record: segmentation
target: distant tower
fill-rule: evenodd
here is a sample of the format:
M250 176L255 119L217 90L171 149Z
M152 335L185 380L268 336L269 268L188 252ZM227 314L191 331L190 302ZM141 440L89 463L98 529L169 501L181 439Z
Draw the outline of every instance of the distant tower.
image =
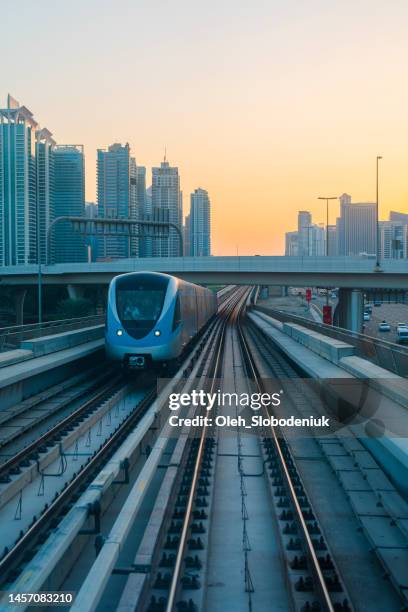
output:
M206 190L199 188L194 191L190 197L189 233L190 249L191 255L196 256L211 256L211 214L210 199Z
M347 194L343 194L340 198L340 216L337 226L339 250L339 255L354 256L362 254L375 254L376 250L376 204L371 202L363 203L351 203L351 197Z
M55 216L55 143L50 132L45 128L36 131L36 143L35 147L36 159L36 174L37 186L36 186L38 210L38 225L37 230L40 234L40 246L41 262L46 264L47 258L47 241L48 229ZM49 246L50 250L51 261L53 261L55 244L55 231L53 231L50 237L50 242Z
M312 222L312 217L310 211L298 211L298 256L307 256L311 255L310 250L310 229Z
M83 145L57 145L54 149L55 203L55 216L85 216L85 174ZM87 262L85 240L81 235L74 231L69 223L60 222L53 231L54 239L54 259L56 263Z
M98 216L108 218L129 218L136 213L136 167L135 160L131 161L129 144L123 145L115 143L106 150L98 149L97 154L97 194ZM98 259L113 259L129 257L133 248L138 244L124 236L98 237ZM131 175L135 182L131 183Z
M38 125L30 111L9 95L6 109L0 109L0 266L35 263L37 259L36 228L36 186L35 135Z
M165 150L164 160L159 167L152 168L152 209L167 209L169 212L169 221L179 226L180 230L182 229L182 210L180 188L180 179L177 167L171 167L168 163ZM174 230L170 230L169 238L153 239L153 256L166 257L176 257L183 254L180 251L179 237Z

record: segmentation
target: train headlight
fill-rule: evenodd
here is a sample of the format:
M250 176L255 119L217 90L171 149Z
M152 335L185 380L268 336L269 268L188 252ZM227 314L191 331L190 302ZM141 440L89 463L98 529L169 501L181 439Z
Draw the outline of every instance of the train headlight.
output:
M117 336L121 336L123 335L123 331L122 329L118 329L117 332Z
M155 330L154 335L157 337L161 335L161 331L159 330Z

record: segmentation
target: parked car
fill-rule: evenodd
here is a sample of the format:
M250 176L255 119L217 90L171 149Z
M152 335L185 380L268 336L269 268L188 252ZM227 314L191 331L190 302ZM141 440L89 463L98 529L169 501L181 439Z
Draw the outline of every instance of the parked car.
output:
M363 316L363 320L366 321L370 321L370 313L366 312L364 312Z
M367 312L371 314L372 312L372 306L370 305L366 305L365 308L365 312Z
M384 320L379 324L378 329L378 331L383 332L389 332L391 329L391 327L389 323L386 323L388 322Z
M401 328L406 328L408 327L406 323L398 323L397 326L397 331Z
M381 301L377 300L376 300L373 303L375 308L376 307L380 307L382 303Z

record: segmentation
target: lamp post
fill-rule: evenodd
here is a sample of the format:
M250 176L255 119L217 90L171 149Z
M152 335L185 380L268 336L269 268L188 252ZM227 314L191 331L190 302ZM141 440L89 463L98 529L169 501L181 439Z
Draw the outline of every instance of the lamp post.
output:
M329 254L329 200L335 200L338 198L334 196L328 197L320 197L319 195L318 199L321 200L325 200L326 202L326 249L325 247L326 254L326 258ZM328 288L326 288L326 304L329 304L329 297Z
M376 159L376 262L375 271L381 271L380 260L380 244L379 221L379 162L382 158L382 156L377 156Z

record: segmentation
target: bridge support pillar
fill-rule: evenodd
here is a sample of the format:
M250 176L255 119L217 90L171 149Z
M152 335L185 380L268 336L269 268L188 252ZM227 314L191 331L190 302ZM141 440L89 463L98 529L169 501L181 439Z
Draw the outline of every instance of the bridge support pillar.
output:
M80 299L84 297L84 287L80 285L78 285L68 284L67 287L68 295L70 299L76 300Z
M364 300L363 291L356 289L349 289L341 288L339 291L339 300L334 315L334 325L353 331L361 333L362 331L363 319L363 304Z
M269 287L267 286L261 286L260 293L260 298L263 299L267 299L269 296Z
M286 286L282 286L281 289L281 296L283 297L287 297L288 295L288 287Z
M14 305L16 316L16 325L24 325L24 303L27 291L27 289L23 288L19 288L14 290L13 298L14 300Z

